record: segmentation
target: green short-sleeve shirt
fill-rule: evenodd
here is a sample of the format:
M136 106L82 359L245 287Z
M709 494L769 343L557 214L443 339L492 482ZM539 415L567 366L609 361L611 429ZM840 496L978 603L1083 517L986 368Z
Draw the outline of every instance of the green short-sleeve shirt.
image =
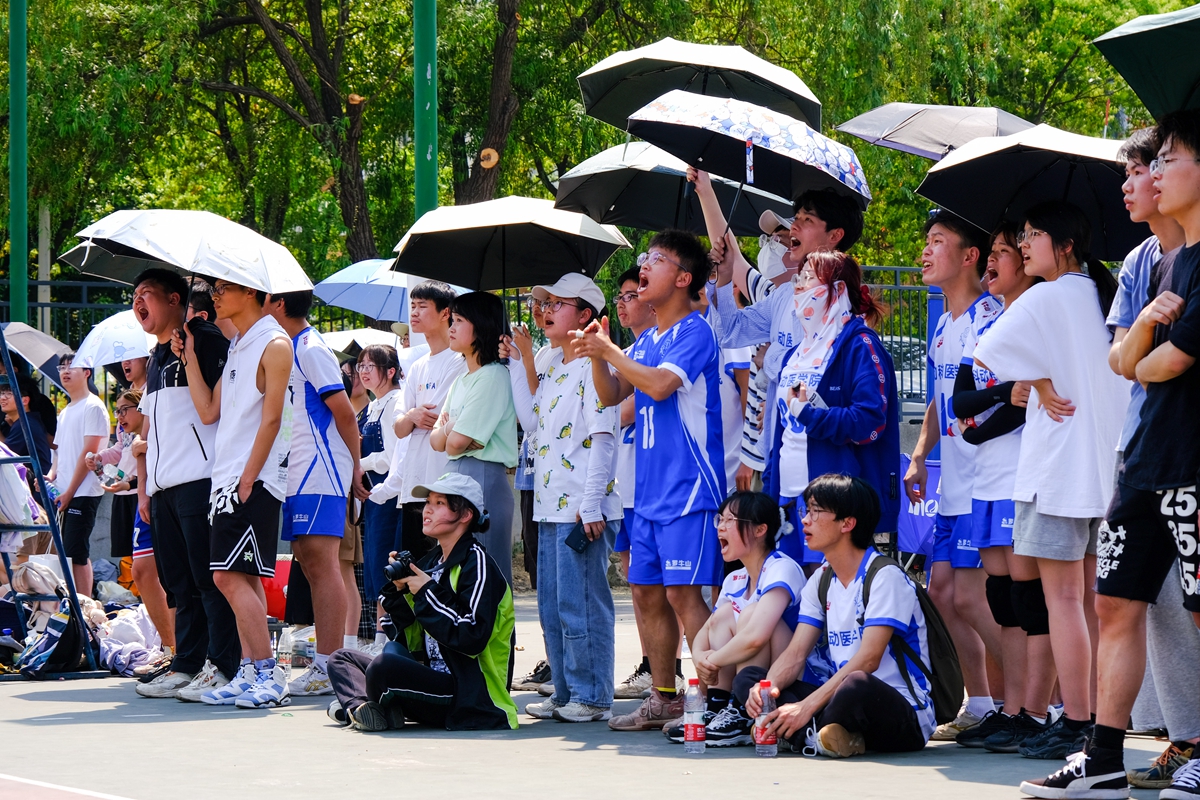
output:
M454 432L467 436L485 446L481 449L468 451L451 459L471 457L486 461L502 463L507 467L515 467L518 463L517 440L517 425L508 370L501 364L493 363L459 376L450 387L444 406L454 424Z

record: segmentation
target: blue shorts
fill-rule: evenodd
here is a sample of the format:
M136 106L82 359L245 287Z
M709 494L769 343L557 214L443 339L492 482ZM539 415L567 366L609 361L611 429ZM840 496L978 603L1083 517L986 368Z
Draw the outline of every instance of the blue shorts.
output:
M952 568L982 568L982 563L978 551L972 543L973 515L969 514L946 516L939 514L935 518L933 550L930 563L949 562Z
M304 535L320 535L342 538L344 534L347 509L347 498L343 496L308 494L298 494L287 498L283 505L282 516L283 520L281 537L285 541L293 541L298 537Z
M972 500L972 545L980 549L991 547L1012 546L1015 514L1015 506L1013 500L984 501Z
M134 515L132 557L134 559L154 556L154 551L152 543L150 525L142 521L140 514L135 510Z
M821 564L824 560L823 554L809 549L805 539L801 519L806 512L806 507L802 496L795 498L781 498L780 503L788 521L795 529L789 534L779 536L776 548L800 564Z
M613 551L618 553L629 552L631 548L630 536L627 524L628 517L633 514L632 509L625 509L625 515L620 522L619 530L616 536Z
M631 546L628 583L642 585L679 585L720 586L723 580L723 562L714 522L716 515L714 511L702 511L689 514L667 523L650 521L633 512L627 514Z

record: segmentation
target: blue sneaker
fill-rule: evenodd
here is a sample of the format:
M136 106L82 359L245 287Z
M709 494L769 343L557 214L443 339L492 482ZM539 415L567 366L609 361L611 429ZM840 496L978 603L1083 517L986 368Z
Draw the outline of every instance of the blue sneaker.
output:
M235 705L240 708L263 708L289 705L291 701L288 686L286 673L281 666L276 665L269 673L258 673L254 684L235 700Z
M213 687L199 696L202 703L213 705L233 705L235 700L253 685L255 676L255 670L252 663L246 663L240 668L233 680L223 685Z

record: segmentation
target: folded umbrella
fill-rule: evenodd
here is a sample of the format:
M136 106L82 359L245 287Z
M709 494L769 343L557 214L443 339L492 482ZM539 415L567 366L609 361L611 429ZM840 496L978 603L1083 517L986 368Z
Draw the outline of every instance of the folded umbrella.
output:
M837 130L876 145L924 157L937 161L950 152L979 137L1008 135L1033 127L1033 123L994 107L983 108L941 105L928 105L896 102L889 103L857 116L838 126Z
M629 116L628 131L696 167L792 201L807 190L829 188L854 199L864 211L872 198L862 168L853 150L813 130L805 122L743 101L705 97L678 90L667 93Z
M977 138L945 157L929 171L916 193L991 232L1005 219L1020 221L1030 207L1047 200L1064 200L1075 204L1087 215L1092 228L1091 255L1103 260L1119 260L1151 234L1147 225L1130 221L1121 187L1125 179L1123 164L1116 156L1123 142L1073 134L1042 124L1010 136Z
M467 205L443 206L423 214L394 248L398 255L392 268L406 273L444 281L475 290L489 290L554 283L567 272L577 272L592 276L617 249L631 247L623 235L613 226L599 224L583 214L555 209L552 201L516 196Z
M390 269L394 259L370 259L355 263L337 272L314 286L314 294L326 304L354 311L373 319L389 321L407 321L409 313L407 275Z
M598 222L655 231L671 227L684 229L699 234L706 234L706 228L698 197L690 190L686 178L687 164L647 142L631 142L610 148L584 161L559 178L555 208L583 213ZM757 236L760 232L757 220L764 211L771 210L784 217L792 216L791 202L752 188L746 188L731 221L731 229L737 236ZM731 209L739 187L736 183L719 177L713 177L713 187L722 209Z
M1168 13L1140 16L1100 36L1093 43L1126 81L1156 119L1172 111L1200 107L1200 57L1196 46L1200 38L1200 4Z
M198 275L210 280L223 280L274 294L313 289L312 283L287 248L242 225L207 211L166 209L116 211L76 234L85 241L59 257L82 272L130 284L141 270L150 267L168 268L185 275Z
M110 316L93 327L84 339L76 353L74 363L79 366L86 366L94 369L133 358L148 357L150 351L157 343L156 339L145 332L131 309Z
M669 91L679 89L706 96L744 100L804 121L817 130L821 125L821 103L798 76L737 46L705 45L668 38L647 46L615 53L578 76L586 114L623 129L630 114Z
M70 346L22 322L9 322L0 324L6 342L10 350L15 352L60 389L64 390L59 379L58 370L60 357L73 350Z

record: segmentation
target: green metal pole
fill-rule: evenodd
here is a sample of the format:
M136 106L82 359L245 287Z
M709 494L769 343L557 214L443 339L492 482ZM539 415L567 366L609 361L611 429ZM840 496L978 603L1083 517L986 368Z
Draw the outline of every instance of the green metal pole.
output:
M416 160L415 173L415 210L417 218L438 206L437 57L437 11L436 0L413 0L414 44L414 135Z
M27 139L27 0L9 0L9 21L10 25L9 46L9 188L10 202L9 219L10 249L10 321L28 322L28 222Z

